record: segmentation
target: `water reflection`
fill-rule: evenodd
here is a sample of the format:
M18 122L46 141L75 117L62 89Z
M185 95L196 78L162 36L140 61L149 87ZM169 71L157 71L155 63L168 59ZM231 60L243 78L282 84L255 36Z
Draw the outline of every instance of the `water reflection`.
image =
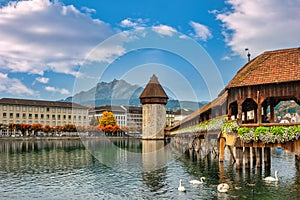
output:
M274 174L275 169L279 170L279 183L265 183L263 179L269 172L264 167L258 168L252 166L248 169L236 170L234 163L226 159L223 163L219 163L214 154L206 154L198 155L194 152L187 151L183 154L164 142L143 141L135 139L118 139L106 140L95 139L82 141L78 140L44 141L0 141L0 199L112 199L248 199L281 199L288 198L293 200L300 199L299 189L300 185L300 172L296 170L294 155L286 151L278 152L272 149L272 155L270 172ZM216 187L221 181L229 184L231 188L226 194L218 193ZM205 183L199 186L190 185L188 181L194 179L199 179L203 176L207 178ZM177 191L179 179L182 179L187 192L182 194ZM231 154L226 152L227 156Z
M50 172L54 170L62 167L66 169L69 168L80 168L83 166L87 166L93 164L91 163L92 157L85 149L81 142L82 141L70 141L64 140L62 141L2 141L0 147L0 152L1 158L0 171L13 172L35 173L43 171L47 171Z

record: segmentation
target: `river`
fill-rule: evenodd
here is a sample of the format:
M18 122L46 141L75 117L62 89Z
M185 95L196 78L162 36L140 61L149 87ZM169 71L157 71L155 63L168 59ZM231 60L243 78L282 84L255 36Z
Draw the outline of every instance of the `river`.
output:
M296 170L294 155L284 150L272 149L271 168L270 170L252 168L248 170L236 170L230 159L226 159L222 165L212 156L197 159L181 153L172 147L171 143L166 144L162 141L157 142L134 139L93 139L81 140L63 140L17 141L9 140L0 142L0 200L10 199L93 199L227 199L261 199L265 200L284 199L295 200L300 198L300 172ZM279 183L265 183L262 178L270 174L274 176L274 170L279 170ZM221 181L230 184L230 190L226 193L218 193L216 187ZM200 185L190 185L188 180L199 179L206 176L206 181ZM183 193L177 190L181 178L187 192Z

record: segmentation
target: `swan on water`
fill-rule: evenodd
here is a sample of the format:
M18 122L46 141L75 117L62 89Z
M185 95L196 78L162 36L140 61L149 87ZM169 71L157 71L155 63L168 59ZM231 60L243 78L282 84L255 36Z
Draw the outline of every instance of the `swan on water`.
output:
M182 186L182 180L180 179L178 190L178 191L182 192L186 192L186 190L184 186Z
M278 181L278 175L277 177L278 172L276 169L275 174L275 178L270 176L264 178L264 181Z
M217 188L218 192L222 192L223 193L228 191L230 187L229 186L227 183L222 183L218 185Z
M188 182L191 184L200 184L204 183L205 177L201 177L199 182L199 180L192 180Z

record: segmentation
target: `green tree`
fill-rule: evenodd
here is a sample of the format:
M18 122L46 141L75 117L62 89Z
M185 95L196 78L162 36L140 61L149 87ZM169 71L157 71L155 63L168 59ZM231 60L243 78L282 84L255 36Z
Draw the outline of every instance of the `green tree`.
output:
M102 116L99 121L99 125L103 127L105 127L109 125L113 126L117 125L117 123L115 117L112 112L106 111L105 110L102 114Z
M99 123L96 117L94 115L91 119L90 124L91 126L95 126L99 125Z

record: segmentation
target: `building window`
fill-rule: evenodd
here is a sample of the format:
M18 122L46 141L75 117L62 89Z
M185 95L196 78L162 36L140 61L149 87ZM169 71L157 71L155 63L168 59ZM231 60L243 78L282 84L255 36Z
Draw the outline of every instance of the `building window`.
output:
M47 119L51 118L50 117L49 113L48 115L47 113Z
M26 106L22 106L22 111L26 111Z
M66 108L63 108L63 113L66 113Z
M68 115L68 119L71 120L71 115Z
M13 113L10 113L10 118L13 118Z
M42 112L44 112L44 107L41 107L40 110Z
M46 111L49 112L50 110L49 106L48 108L47 106Z
M3 118L6 118L7 114L5 113L3 113Z
M32 114L29 114L29 119L32 119Z
M55 119L55 115L52 115L52 119Z
M23 114L22 118L26 118L26 113L23 113Z
M60 113L61 109L59 108L57 108L57 112Z
M65 120L66 119L66 115L63 115L63 119Z
M30 107L28 108L29 112L32 112L32 107Z
M60 114L59 116L58 114L58 120L62 119L61 118Z
M52 112L56 112L56 108L52 108Z
M20 114L18 113L16 113L16 118L20 118Z
M19 111L20 110L20 106L16 106L16 111Z
M44 119L44 114L41 114L41 119Z
M35 119L38 119L38 114L35 114Z
M35 109L35 112L38 112L38 107L33 108Z
M10 111L13 111L13 107L14 108L11 104L10 109Z
M6 105L3 105L3 111L6 111L7 109Z

